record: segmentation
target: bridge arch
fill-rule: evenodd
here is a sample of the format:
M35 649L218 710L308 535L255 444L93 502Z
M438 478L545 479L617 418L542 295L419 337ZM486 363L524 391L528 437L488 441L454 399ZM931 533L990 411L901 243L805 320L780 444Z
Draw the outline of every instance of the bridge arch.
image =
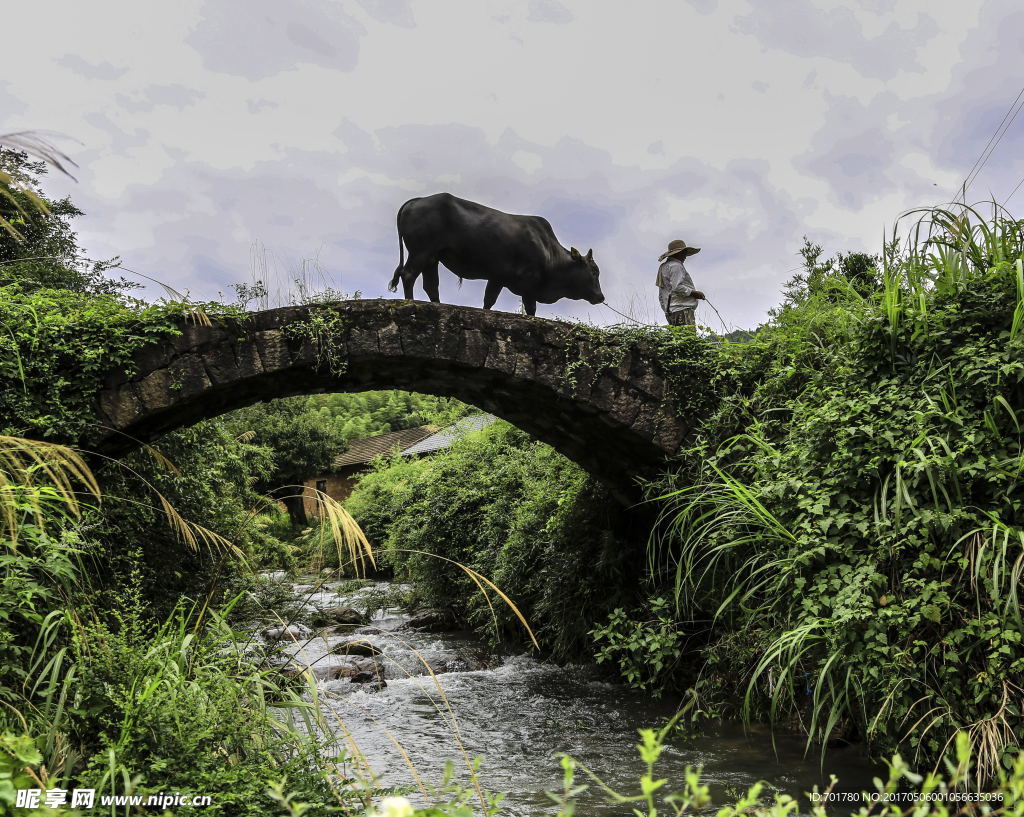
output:
M679 447L688 429L666 398L666 383L653 350L640 341L624 348L608 334L562 322L466 307L424 302L376 299L288 307L252 313L242 322L219 321L207 326L190 323L139 350L127 371L107 374L97 400L103 433L89 445L104 454L118 455L171 430L260 401L303 394L398 389L454 397L502 417L563 453L610 487L624 501L636 499L635 476L649 473Z

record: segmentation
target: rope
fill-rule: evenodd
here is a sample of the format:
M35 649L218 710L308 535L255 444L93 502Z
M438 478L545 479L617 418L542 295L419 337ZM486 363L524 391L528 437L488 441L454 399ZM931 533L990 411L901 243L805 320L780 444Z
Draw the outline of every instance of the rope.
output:
M663 328L662 325L651 324L639 320L616 309L605 301L602 304L617 314L639 325L654 328ZM725 334L731 331L715 306L705 297L704 302L713 310L722 326Z
M643 322L631 316L621 312L608 304L606 300L602 304L617 314L637 324L653 328L660 328L662 326Z
M725 333L729 333L731 331L727 325L719 312L715 306L706 298L704 300L710 308L714 311L720 322L722 326Z

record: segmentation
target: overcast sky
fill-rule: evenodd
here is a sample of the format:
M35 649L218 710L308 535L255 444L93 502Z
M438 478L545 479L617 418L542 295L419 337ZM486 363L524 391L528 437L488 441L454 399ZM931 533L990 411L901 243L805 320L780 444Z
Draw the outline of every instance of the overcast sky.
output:
M0 133L33 128L67 135L57 142L78 162L78 183L52 178L48 192L69 195L88 214L77 222L82 245L89 257L121 256L125 265L204 299L265 274L276 289L313 257L334 287L383 298L398 255L394 214L406 199L444 190L513 213L544 214L565 246L593 248L609 303L644 318L657 318L656 259L673 237L703 248L686 266L731 327L758 325L797 266L804 234L832 250L879 251L884 232L905 209L949 201L1024 84L1024 8L1019 1L883 0L750 0L516 0L178 0L62 1L14 4L4 12L5 43L0 56ZM993 153L968 198L1005 197L1024 174L1024 115ZM442 270L441 299L479 306L484 282L464 282ZM620 319L603 307L566 300L538 311L608 323ZM518 310L518 299L505 292L496 308ZM718 329L717 318L703 305L697 318ZM1013 200L1024 213L1024 187Z

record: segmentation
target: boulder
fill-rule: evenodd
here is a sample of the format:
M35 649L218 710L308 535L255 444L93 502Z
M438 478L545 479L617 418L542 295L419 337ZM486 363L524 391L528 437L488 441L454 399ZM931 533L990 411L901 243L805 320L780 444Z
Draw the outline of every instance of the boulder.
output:
M363 625L369 623L369 619L363 614L351 607L335 607L324 611L322 615L316 617L315 622L316 626L326 626L331 624L354 625Z
M430 632L437 632L458 630L459 626L454 616L446 611L442 611L434 609L423 609L415 612L403 626L403 629L415 629Z
M322 674L323 680L337 680L347 678L351 679L361 673L359 667L347 664L343 665L328 666L324 669Z
M350 682L362 684L365 691L370 691L374 692L383 690L387 685L382 675L379 671L379 667L375 667L375 672L361 672L351 677Z
M342 663L332 664L317 663L312 668L312 672L315 678L327 681L345 679L350 679L362 673L373 673L376 664L371 660L363 658L354 657Z
M381 650L367 641L364 640L360 641L349 641L340 643L331 648L330 653L337 655L342 655L366 657L372 658L382 655Z
M294 624L287 626L282 626L267 628L262 631L262 635L264 639L270 642L279 641L290 641L294 642L303 640L309 636L309 632L304 626Z
M468 671L473 671L489 669L494 665L495 657L492 653L483 648L467 648L458 651L459 656L465 664Z
M294 678L302 675L307 667L292 664L288 664L278 668L279 673L286 678Z

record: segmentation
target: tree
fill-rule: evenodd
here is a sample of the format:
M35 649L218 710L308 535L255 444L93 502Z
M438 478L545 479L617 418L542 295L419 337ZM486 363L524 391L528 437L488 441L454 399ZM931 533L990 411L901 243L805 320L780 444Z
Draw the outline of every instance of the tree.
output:
M819 298L834 302L842 289L851 289L862 297L870 297L882 287L879 257L861 252L837 253L835 257L822 260L823 248L806 237L799 253L803 261L803 269L792 277L783 287L784 299L782 305L769 311L770 316L777 318L787 310L804 303L813 298Z
M334 418L346 441L429 424L446 425L474 411L471 407L451 398L401 391L369 391L357 393L338 393L326 395L315 395L308 397L305 405L325 418Z
M46 161L33 161L26 150L0 146L0 286L15 285L24 291L46 288L52 288L99 294L118 293L134 285L124 279L112 280L105 277L103 271L117 265L117 260L106 262L91 262L83 259L71 223L72 219L83 214L68 197L58 200L49 200L42 192L39 181L47 172Z
M271 449L273 453L271 468L258 477L254 488L284 503L293 524L304 525L308 523L302 496L302 484L310 475L328 469L333 460L344 448L344 439L334 421L306 407L304 398L286 398L258 404L233 412L228 421L237 435L251 432L253 442Z

